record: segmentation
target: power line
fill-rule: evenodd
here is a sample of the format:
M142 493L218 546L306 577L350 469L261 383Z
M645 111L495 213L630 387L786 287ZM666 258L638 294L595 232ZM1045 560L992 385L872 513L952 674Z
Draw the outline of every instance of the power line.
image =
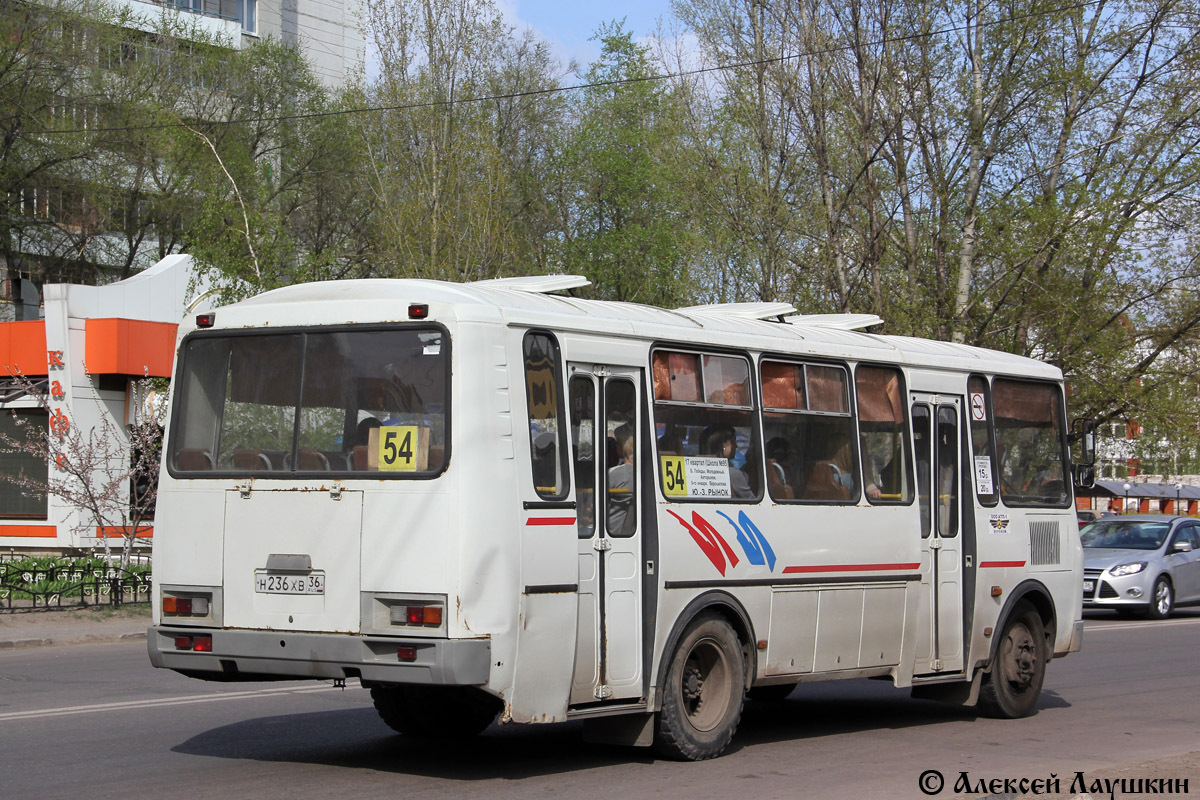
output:
M599 89L679 79L732 70L766 66L812 57L851 51L858 47L879 47L937 37L1085 9L1102 4L1103 0L1084 0L1052 9L1039 10L974 24L966 23L948 26L937 30L871 40L860 45L844 44L773 57L643 76L464 98L426 101L385 106L372 106L297 114L224 120L206 120L199 124L206 126L227 126L257 123L276 123L369 113L398 112L539 97L591 89ZM188 128L184 122L114 127L94 127L87 130L71 129L45 129L41 134L113 133Z

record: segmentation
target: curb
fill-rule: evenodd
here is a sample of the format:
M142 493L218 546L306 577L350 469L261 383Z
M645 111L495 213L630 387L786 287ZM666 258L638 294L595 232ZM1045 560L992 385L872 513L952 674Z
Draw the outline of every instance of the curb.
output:
M138 641L146 641L146 632L105 635L88 635L84 637L68 639L59 641L51 638L33 638L16 640L0 641L0 651L33 648L37 647L103 643Z
M19 649L53 645L53 639L21 639L23 640L0 641L0 650Z

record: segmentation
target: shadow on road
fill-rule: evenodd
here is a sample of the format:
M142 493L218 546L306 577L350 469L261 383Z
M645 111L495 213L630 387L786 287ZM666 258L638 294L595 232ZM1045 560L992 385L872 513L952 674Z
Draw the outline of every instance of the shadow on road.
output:
M450 743L394 734L380 720L371 707L256 718L206 731L172 748L173 752L219 758L319 764L465 781L526 778L624 764L653 763L657 758L652 750L584 743L581 722L522 726L491 726L482 736ZM874 729L901 729L953 722L986 725L1020 724L978 717L972 709L913 699L885 682L856 680L800 686L787 700L768 703L747 701L739 729L728 753L763 744L823 738ZM1070 706L1054 692L1043 692L1039 711Z

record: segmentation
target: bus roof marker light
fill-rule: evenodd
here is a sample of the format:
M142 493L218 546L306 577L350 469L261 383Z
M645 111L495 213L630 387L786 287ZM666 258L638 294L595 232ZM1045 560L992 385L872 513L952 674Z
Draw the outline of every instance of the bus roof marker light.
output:
M410 319L417 320L423 320L428 318L429 314L429 308L427 304L410 304L408 308L408 315Z
M196 327L205 329L214 327L215 322L215 313L207 313L196 315Z

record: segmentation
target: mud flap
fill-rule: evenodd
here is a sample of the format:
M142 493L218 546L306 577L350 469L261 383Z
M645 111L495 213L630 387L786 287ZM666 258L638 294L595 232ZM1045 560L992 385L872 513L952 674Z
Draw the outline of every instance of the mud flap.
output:
M625 715L595 718L584 720L583 727L583 738L585 742L593 744L607 744L640 747L648 747L653 744L654 730L654 715L638 713Z
M976 670L973 680L914 686L910 695L915 699L923 699L964 706L976 706L983 676L983 670Z

